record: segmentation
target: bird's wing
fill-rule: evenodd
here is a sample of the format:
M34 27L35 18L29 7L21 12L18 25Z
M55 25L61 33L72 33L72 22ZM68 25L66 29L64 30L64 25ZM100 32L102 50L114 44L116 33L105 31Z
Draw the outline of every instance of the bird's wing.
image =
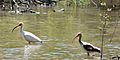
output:
M101 51L100 48L96 47L89 43L90 44L83 45L83 48L88 51L93 51L100 52Z
M24 36L26 40L33 41L42 41L42 40L33 34L29 32L25 31L24 32Z
M93 46L89 45L84 45L83 47L88 51L89 51L93 50Z
M84 45L82 45L85 50L90 51L95 51L100 52L100 48L96 47L89 43L85 42L82 41L82 44Z

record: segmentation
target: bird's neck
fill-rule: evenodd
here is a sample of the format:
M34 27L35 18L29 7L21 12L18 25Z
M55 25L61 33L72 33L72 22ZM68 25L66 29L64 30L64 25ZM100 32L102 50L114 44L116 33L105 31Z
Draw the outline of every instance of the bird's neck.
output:
M20 32L23 32L23 27L24 29L23 24L20 28Z
M82 39L82 35L80 35L79 38L79 43L82 44L81 37Z

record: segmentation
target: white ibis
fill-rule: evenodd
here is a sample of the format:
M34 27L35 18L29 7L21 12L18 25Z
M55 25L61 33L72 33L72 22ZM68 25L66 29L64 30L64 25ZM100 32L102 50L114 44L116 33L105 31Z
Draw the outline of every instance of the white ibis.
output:
M53 12L62 12L66 10L63 8L58 10L53 10Z
M31 44L31 42L41 42L42 44L42 40L33 34L29 32L23 30L24 26L23 22L19 22L19 24L13 28L12 32L13 32L15 28L20 27L20 32L23 38L27 41L28 41L28 44Z
M88 53L93 52L99 52L100 53L101 52L100 48L96 47L89 43L81 41L82 33L80 31L75 37L73 40L78 37L79 37L79 42L82 47L87 51L87 55L89 56L90 54ZM73 44L73 41L72 42Z

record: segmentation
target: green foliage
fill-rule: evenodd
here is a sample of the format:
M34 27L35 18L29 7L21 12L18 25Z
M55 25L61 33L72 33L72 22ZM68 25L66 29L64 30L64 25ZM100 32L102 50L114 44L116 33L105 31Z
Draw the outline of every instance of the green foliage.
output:
M111 19L112 20L109 14L108 13L110 12L106 11L104 12L99 14L100 16L100 18L101 26L99 26L100 32L101 30L101 60L103 60L103 52L104 48L103 50L104 46L104 42L106 41L104 41L106 37L106 35L110 34L107 32L109 28L108 27L110 23Z
M101 26L97 27L102 31L104 28L107 32L106 28L107 29L110 23L110 21L113 19L105 12L101 13L100 14L100 18ZM105 33L105 32L104 31L104 33Z

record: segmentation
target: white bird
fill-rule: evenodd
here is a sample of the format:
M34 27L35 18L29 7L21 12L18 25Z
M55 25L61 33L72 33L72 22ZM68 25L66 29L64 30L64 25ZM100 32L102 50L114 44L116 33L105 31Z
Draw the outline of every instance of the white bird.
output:
M13 28L12 32L13 32L15 28L20 27L20 32L23 38L27 41L28 41L28 44L31 44L31 42L41 42L42 44L42 40L33 34L29 32L23 30L24 26L23 22L19 22L19 24Z
M62 12L66 10L63 8L58 10L53 10L53 12Z
M89 43L82 41L81 42L82 33L80 31L75 37L74 39L78 37L79 37L79 42L82 47L87 51L87 55L89 56L90 55L89 52L99 52L100 53L101 52L100 48L96 47ZM72 42L73 44L73 41Z

